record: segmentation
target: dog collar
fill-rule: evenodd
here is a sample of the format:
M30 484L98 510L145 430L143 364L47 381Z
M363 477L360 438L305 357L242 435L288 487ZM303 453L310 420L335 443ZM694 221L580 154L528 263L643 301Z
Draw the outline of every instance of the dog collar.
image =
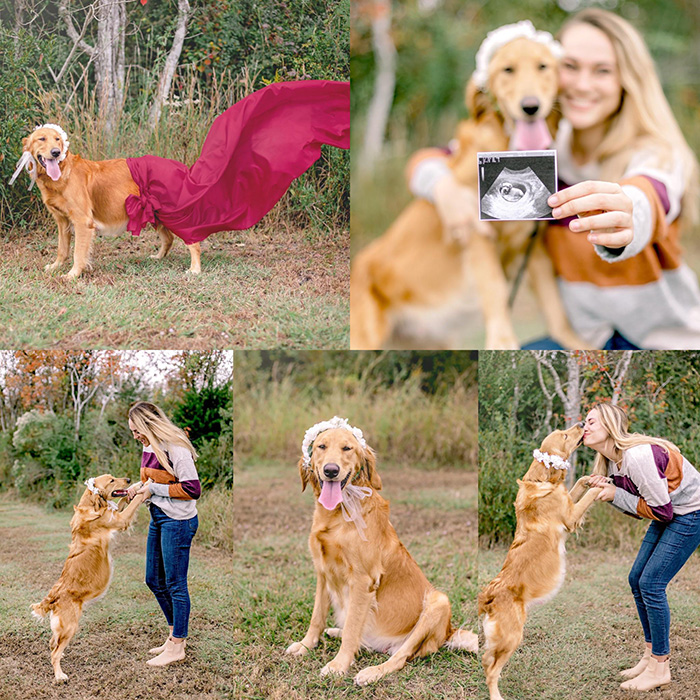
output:
M533 452L533 457L538 461L544 464L547 468L551 468L563 470L566 470L570 468L570 462L557 455L551 455L536 449Z
M531 21L526 20L517 23L505 25L489 32L477 51L476 58L476 68L471 77L478 88L486 88L488 81L488 68L493 55L501 48L512 41L519 38L526 38L546 46L551 50L553 55L558 59L563 55L563 50L559 42L555 40L549 32L537 31Z
M366 441L364 440L362 431L358 428L351 426L346 419L335 416L330 420L317 423L306 431L302 444L302 452L303 462L306 467L311 463L311 457L314 441L319 434L325 431L336 428L342 428L351 432L363 448L367 447Z

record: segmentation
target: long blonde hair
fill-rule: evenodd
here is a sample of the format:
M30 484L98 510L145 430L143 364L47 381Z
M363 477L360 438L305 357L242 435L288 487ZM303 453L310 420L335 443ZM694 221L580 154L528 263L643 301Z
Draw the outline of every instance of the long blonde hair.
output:
M623 452L628 449L638 445L647 444L660 446L667 452L674 451L680 453L679 448L673 443L665 439L641 434L628 432L629 420L626 412L616 405L607 402L594 405L590 410L597 410L600 424L608 433L617 449ZM602 453L597 453L594 463L593 473L608 476L607 459Z
M133 404L129 410L128 418L139 433L147 437L158 461L169 473L174 474L164 447L170 445L179 445L189 450L194 460L198 459L198 454L184 431L173 424L159 407L149 402L140 401Z
M698 200L700 196L700 184L697 158L688 144L676 120L665 96L653 60L641 35L630 23L613 13L597 8L588 8L579 12L564 23L558 35L560 39L567 29L577 24L587 24L604 33L612 44L617 61L622 89L620 109L612 116L605 137L594 153L594 158L600 162L602 180L617 181L621 179L632 156L642 148L649 148L657 154L659 167L666 170L677 160L681 160L685 188L680 219L684 230L693 226L698 222Z

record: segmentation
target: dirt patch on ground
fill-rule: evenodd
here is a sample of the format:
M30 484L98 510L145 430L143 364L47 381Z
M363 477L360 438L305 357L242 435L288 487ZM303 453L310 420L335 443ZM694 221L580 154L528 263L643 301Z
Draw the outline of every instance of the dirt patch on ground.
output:
M472 472L441 470L428 471L409 467L386 466L380 471L384 486L381 494L390 501L392 524L403 538L427 532L440 532L473 541L476 537L477 523L476 508L466 508L462 511L440 510L437 502L429 509L413 502L414 497L427 489L438 492L445 491L455 494L454 498L474 502L477 488L477 474ZM234 490L234 531L236 540L255 539L283 532L308 533L313 515L313 497L308 489L301 494L301 483L293 469L285 467L255 466L236 474Z

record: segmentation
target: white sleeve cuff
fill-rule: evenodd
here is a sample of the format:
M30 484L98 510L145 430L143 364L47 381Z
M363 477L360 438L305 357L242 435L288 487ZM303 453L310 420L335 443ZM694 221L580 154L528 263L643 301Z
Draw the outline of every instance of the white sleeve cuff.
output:
M169 497L169 484L161 484L153 483L149 485L149 489L153 495L164 497Z
M647 197L642 190L632 185L623 185L622 189L633 202L633 241L622 249L612 249L599 245L594 246L597 253L604 261L612 263L628 259L637 255L649 244L652 234L652 214L651 205Z
M436 157L427 158L419 162L413 171L409 184L409 189L414 196L425 199L434 204L434 190L436 183L446 175L451 174L451 170L444 158Z

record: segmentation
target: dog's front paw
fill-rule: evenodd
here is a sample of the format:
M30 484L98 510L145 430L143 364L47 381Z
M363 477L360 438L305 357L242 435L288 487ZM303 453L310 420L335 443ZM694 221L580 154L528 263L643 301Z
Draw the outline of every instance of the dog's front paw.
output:
M68 681L68 677L65 673L61 672L56 673L54 681L54 683L58 684L67 682Z
M375 682L383 677L384 674L382 672L380 666L370 666L358 672L354 679L354 683L359 686L365 686Z
M302 656L306 654L310 649L301 642L295 642L286 649L285 653L294 655L298 656Z
M62 266L62 262L56 261L52 263L45 265L44 270L48 272L50 272L54 271Z
M201 274L201 269L193 269L191 268L186 271L187 276L188 275L195 276Z
M67 280L71 281L77 279L81 275L82 271L73 267L69 272L61 276L61 279Z
M327 636L334 638L341 638L342 636L342 628L326 628L324 631Z
M323 667L320 673L321 677L330 676L344 676L348 670L351 664L340 661L336 658L334 659Z

